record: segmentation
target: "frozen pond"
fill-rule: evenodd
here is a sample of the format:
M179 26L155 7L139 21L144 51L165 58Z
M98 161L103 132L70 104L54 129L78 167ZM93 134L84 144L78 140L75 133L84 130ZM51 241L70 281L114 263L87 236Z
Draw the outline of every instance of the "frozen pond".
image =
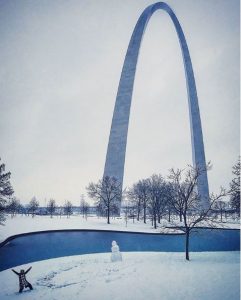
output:
M161 234L139 233L109 231L87 230L61 230L57 231L38 232L20 235L16 235L0 248L0 271L19 265L41 260L66 256L93 253L102 253L111 251L111 242L116 239L121 251L150 251L173 252L181 252L185 250L185 236L182 234ZM230 229L199 229L191 234L190 245L190 251L236 251L240 250L240 230Z

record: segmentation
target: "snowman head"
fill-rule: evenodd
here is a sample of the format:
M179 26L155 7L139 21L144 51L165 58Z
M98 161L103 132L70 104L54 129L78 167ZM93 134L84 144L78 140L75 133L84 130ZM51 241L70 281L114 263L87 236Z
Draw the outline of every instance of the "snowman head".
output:
M112 246L116 246L117 244L117 242L116 241L112 241Z

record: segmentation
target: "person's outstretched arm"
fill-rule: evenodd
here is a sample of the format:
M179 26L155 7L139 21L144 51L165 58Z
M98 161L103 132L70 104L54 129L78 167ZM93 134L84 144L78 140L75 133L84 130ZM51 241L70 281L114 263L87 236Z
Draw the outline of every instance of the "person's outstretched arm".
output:
M25 271L25 275L26 274L30 271L32 267L31 267Z
M17 272L16 272L13 268L12 271L17 275L21 274Z

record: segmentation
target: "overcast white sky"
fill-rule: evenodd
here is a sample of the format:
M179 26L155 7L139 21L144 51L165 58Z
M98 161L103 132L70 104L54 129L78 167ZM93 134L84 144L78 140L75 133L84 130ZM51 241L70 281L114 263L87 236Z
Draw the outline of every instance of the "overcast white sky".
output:
M90 181L96 181L102 177L114 104L122 66L130 37L139 16L144 9L154 1L146 0L47 0L23 1L0 0L0 133L1 137L0 156L12 174L11 180L16 195L25 204L35 195L42 205L45 199L54 198L59 204L68 199L78 205L81 194L86 194L85 188ZM166 175L171 167L183 167L192 162L188 106L184 71L180 49L174 27L166 13L158 10L150 21L142 44L136 76L130 120L125 169L124 186L129 186L139 179L147 177L154 173ZM220 185L227 186L232 177L232 166L238 159L239 149L239 0L168 0L167 2L174 10L184 31L191 55L197 86L207 161L211 160L213 168L208 174L210 191L217 191Z

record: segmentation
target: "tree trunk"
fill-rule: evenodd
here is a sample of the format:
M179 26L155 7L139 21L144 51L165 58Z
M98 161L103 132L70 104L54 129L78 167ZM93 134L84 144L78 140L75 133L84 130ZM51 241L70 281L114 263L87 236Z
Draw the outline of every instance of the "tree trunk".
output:
M168 213L168 222L172 221L171 220L170 218L171 214L171 210L169 208Z
M138 204L137 215L137 221L139 221L140 213L140 206Z
M182 213L180 212L179 214L180 222L182 222Z
M189 239L190 233L188 228L186 231L186 260L189 260Z
M157 227L156 216L155 212L153 216L154 222L154 227L156 230Z
M110 209L108 206L107 213L107 224L110 224Z
M222 218L222 214L223 216L222 208L221 211L221 222L223 221Z
M144 223L146 223L146 207L144 205Z
M162 215L158 214L158 222L160 225L161 216Z

